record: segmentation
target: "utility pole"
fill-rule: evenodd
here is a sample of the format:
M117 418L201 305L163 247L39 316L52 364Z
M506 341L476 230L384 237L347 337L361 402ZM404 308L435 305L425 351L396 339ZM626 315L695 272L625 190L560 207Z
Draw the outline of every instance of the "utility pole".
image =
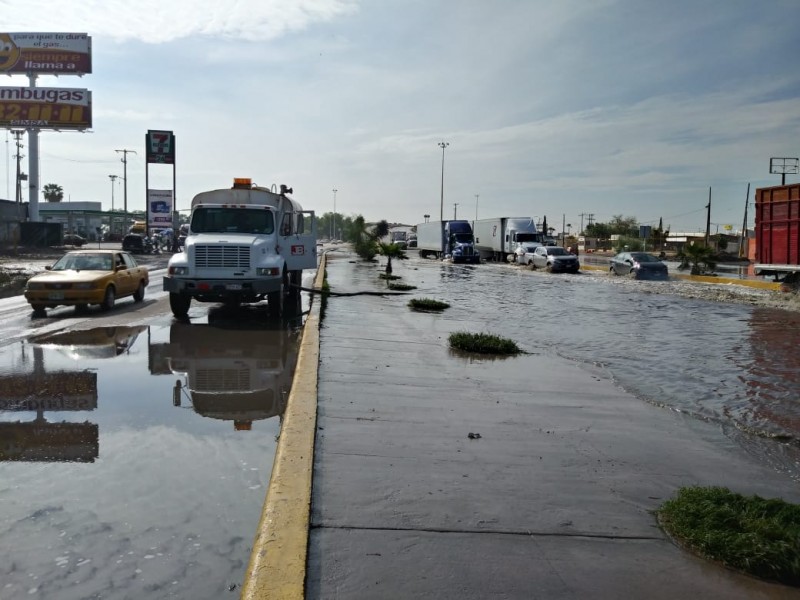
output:
M586 217L588 221L588 226L591 227L593 223L594 214L592 213L581 213L579 216L581 217L580 234L584 234L583 218Z
M23 156L20 149L24 147L21 143L21 139L24 132L23 130L11 130L15 138L16 150L14 157L16 160L16 203L22 203L22 187L21 183L22 179L21 166L21 160Z
M458 203L454 203L454 220L457 220L457 209Z
M476 202L476 210L475 219L477 222L478 218L478 204L479 194L475 194Z
M748 203L749 201L750 183L748 183L745 202L744 215L742 230L740 238L739 251L739 258L745 258L745 241L747 238Z
M124 228L128 226L128 222L127 193L127 154L130 153L137 154L136 151L127 149L116 149L115 152L124 154L121 160L123 164L123 181L124 203Z
M709 248L710 236L710 229L711 207L711 187L709 187L708 203L706 207L707 209L707 220L705 238L705 246Z

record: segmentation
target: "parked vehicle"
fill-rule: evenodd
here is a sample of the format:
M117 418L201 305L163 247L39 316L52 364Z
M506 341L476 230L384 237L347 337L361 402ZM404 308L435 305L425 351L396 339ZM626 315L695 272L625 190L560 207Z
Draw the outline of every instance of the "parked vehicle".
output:
M45 272L34 276L28 280L24 293L25 298L31 305L35 314L43 314L46 308L52 308L60 305L73 306L78 310L84 309L89 305L99 305L104 310L109 310L114 306L116 299L132 295L135 302L140 302L144 299L145 289L149 283L149 272L147 268L139 265L130 253L116 250L75 250L67 253L52 265L47 267Z
M400 230L394 230L389 232L389 237L390 243L396 244L399 248L404 249L408 248L408 231L404 229Z
M610 259L610 271L612 274L630 276L636 279L668 279L668 266L656 256L643 252L623 252L618 254Z
M533 219L529 217L500 217L473 221L473 228L475 239L475 246L483 260L506 261L508 256L515 253L518 245L525 242L534 242L543 243L543 235L539 232Z
M524 242L518 244L513 256L516 263L522 265L528 265L532 266L533 262L533 254L536 248L542 246L542 244L538 242Z
M288 197L292 190L282 185L279 193L253 184L251 179L234 179L233 187L199 193L192 199L189 231L182 252L173 255L168 262L168 271L163 280L163 289L168 292L173 314L180 319L186 317L192 299L202 302L220 302L231 305L268 300L270 309L276 315L282 314L285 296L291 292L299 294L303 269L313 269L317 267L316 224L313 211L304 211L298 202Z
M451 258L454 263L480 263L480 257L474 247L474 238L470 224L465 220L453 220L449 221L431 221L417 225L417 246L420 256L425 257L431 255L441 258Z
M800 276L800 183L757 189L755 195L755 233L756 249L754 271L757 275L771 276L777 281L784 281L796 284Z
M79 248L87 243L87 239L77 234L64 234L62 239L64 245L71 245Z
M579 270L579 260L577 256L568 252L564 248L557 246L539 246L534 249L532 257L532 267L535 269L542 268L550 272L560 272L577 273Z

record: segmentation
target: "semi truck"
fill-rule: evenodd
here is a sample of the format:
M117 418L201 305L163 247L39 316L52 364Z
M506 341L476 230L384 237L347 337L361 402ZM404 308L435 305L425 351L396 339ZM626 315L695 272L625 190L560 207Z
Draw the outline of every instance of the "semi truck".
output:
M223 303L229 305L259 302L267 298L269 312L281 316L287 294L299 293L303 269L316 269L316 223L313 211L304 211L299 203L288 196L293 190L285 186L267 188L254 185L250 178L236 178L231 189L219 189L199 193L192 199L189 229L181 251L170 258L162 289L169 293L170 306L174 316L181 319L187 316L191 301Z
M480 263L480 257L474 247L474 239L470 223L465 220L450 220L448 221L433 221L417 224L416 228L417 248L421 257L426 257L432 255L438 258L449 258L455 263Z
M756 189L755 196L755 234L756 250L754 272L758 275L771 276L777 281L783 281L796 287L800 279L800 183Z
M538 243L544 245L543 234L538 231L534 220L529 217L501 217L477 220L473 222L473 227L475 239L475 246L483 260L505 261L509 256L514 254L519 244L524 243Z

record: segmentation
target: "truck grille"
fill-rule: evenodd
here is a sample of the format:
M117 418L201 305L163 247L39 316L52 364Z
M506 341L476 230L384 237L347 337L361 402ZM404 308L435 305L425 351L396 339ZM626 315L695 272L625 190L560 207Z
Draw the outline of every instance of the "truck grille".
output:
M251 389L251 375L250 370L246 368L238 369L201 369L195 372L193 379L193 389L206 392L234 392L247 391Z
M250 246L220 245L197 245L195 248L195 266L198 268L219 268L248 269L250 266Z

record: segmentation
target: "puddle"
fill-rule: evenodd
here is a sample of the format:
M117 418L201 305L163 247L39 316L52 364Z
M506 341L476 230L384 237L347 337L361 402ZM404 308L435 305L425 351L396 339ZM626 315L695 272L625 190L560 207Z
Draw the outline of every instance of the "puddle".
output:
M0 404L0 538L5 559L0 567L0 597L83 598L221 598L242 581L269 480L276 443L296 361L298 329L218 311L202 322L177 322L163 326L108 327L42 336L0 348L0 385L4 390Z

